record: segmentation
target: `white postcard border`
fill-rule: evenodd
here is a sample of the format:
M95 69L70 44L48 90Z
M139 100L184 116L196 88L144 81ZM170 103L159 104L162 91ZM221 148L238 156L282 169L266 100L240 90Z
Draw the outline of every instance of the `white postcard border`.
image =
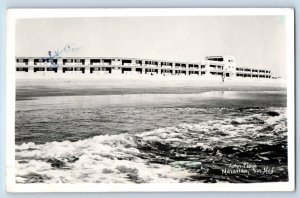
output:
M124 8L122 9L9 9L7 12L7 28L6 51L6 190L9 192L150 192L209 191L293 191L295 187L295 119L294 66L294 13L293 9L287 8L157 8L153 9L145 8ZM114 17L159 16L232 16L267 15L283 15L286 17L287 45L287 75L288 79L287 94L288 132L288 161L289 181L285 182L238 184L219 183L213 184L194 183L172 184L81 184L16 184L15 179L15 104L15 68L8 66L14 65L15 51L15 23L17 19L26 18L45 18L80 17Z

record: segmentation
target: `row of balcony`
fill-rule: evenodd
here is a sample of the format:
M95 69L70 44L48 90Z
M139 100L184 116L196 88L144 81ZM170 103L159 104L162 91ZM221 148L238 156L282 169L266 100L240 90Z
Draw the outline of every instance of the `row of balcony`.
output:
M16 71L22 72L20 71L27 72L31 71L36 72L42 72L51 71L56 73L59 71L63 73L70 72L77 72L86 73L84 72L93 73L110 73L114 72L127 73L132 73L153 74L161 74L184 75L188 74L189 75L203 75L206 73L202 71L194 71L178 70L160 69L162 70L157 69L153 69L131 68L126 68L114 69L110 67L102 68L104 67L92 67L88 69L84 67L63 67L60 69L52 67L35 67L31 68L27 67L18 67L17 66Z
M117 59L119 60L109 59L88 59L88 61L85 60L87 59L63 59L58 62L58 59L33 59L33 63L30 63L29 59L16 59L16 64L20 66L23 65L35 65L52 64L69 65L113 65L134 66L138 66L165 67L199 67L199 64L187 63L166 62L137 60L123 60Z
M200 67L197 65L188 65L188 67L186 66L176 66L162 65L144 64L125 64L121 65L105 63L91 63L93 64L89 64L89 66L116 66L127 67L125 66L132 67L142 67L140 66L149 67L153 67L170 68L178 68L185 69L187 68L192 69L197 69L197 71ZM39 63L34 63L34 66L45 66L45 67L53 65L54 66L58 65L56 64L58 63L42 62L37 62ZM87 65L80 63L63 63L62 66L87 66ZM16 63L16 66L28 66L28 64L22 63ZM202 64L201 68L205 68L204 64L203 66Z
M271 75L263 75L259 74L261 75L257 74L245 74L237 73L236 76L238 77L242 77L257 78L271 78Z
M255 73L271 73L271 71L269 70L263 70L255 69L241 68L236 68L236 71L242 73L252 73L250 72Z

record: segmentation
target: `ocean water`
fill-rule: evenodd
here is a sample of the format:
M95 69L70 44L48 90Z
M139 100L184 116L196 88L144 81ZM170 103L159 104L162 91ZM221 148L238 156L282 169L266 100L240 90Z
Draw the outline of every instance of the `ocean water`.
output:
M286 91L257 92L227 91L215 91L196 94L133 94L125 95L67 96L38 97L16 101L16 118L15 135L16 147L16 182L21 183L174 183L185 182L212 183L219 182L242 183L288 181L287 158L287 136Z

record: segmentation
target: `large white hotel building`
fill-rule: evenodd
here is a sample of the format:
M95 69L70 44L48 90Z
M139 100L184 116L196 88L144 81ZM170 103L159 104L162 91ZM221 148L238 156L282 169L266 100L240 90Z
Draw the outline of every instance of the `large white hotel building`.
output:
M56 57L52 58L32 57L16 57L16 71L21 72L44 72L67 73L100 74L136 74L159 75L181 75L205 77L219 76L225 78L229 77L246 78L271 78L271 70L260 68L244 67L236 66L234 56L206 56L204 61L194 62L166 61L162 60L144 59L132 58L110 57Z

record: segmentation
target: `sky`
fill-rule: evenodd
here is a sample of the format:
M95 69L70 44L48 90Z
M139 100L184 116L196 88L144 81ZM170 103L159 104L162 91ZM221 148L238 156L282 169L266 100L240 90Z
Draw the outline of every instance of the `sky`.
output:
M48 57L48 51L63 50L66 45L70 45L74 49L66 53L62 53L61 56L106 57L121 57L144 58L175 61L197 61L204 60L205 56L226 55L230 55L235 56L236 66L245 67L263 68L272 70L272 75L286 77L286 35L285 20L284 16L182 16L164 17L160 16L152 17L109 17L87 18L62 18L28 19L18 19L16 25L16 56L39 56Z

